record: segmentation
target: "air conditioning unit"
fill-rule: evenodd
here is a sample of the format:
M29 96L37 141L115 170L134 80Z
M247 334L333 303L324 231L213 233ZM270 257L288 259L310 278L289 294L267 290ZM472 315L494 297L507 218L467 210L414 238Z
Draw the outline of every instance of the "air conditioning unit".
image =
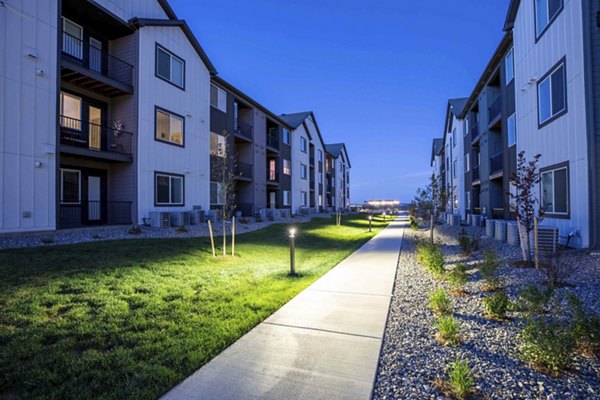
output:
M451 215L450 220L450 225L453 226L460 226L461 220L460 215Z
M171 215L171 226L177 226L190 225L190 212L182 211L180 212L172 212Z
M170 214L167 212L150 212L150 223L151 227L160 228L165 227L169 227L170 225Z
M507 222L505 221L495 221L495 239L501 241L506 241L507 239Z
M507 242L512 245L518 246L520 243L518 224L517 222L508 222L506 228L506 234Z
M489 219L485 221L485 235L488 237L494 237L495 231L495 220L494 220Z
M554 254L556 252L558 241L558 228L554 227L544 226L538 226L538 246L540 255L550 254Z
M201 224L206 222L206 215L204 210L199 210L195 209L190 212L191 223L194 224Z

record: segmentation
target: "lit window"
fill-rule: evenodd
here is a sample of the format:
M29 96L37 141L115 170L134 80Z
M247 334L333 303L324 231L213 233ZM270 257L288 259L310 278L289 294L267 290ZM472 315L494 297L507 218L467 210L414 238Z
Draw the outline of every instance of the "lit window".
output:
M290 160L284 159L283 162L283 174L287 175L291 175L291 164Z
M226 157L226 137L222 135L217 134L211 131L210 138L210 154L215 156L222 157Z
M156 138L157 140L183 146L184 132L184 119L183 117L160 108L156 107L155 114Z

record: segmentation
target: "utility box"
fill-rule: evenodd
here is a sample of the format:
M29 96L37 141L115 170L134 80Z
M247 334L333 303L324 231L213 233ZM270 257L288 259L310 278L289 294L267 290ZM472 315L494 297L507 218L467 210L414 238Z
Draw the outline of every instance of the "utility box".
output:
M170 226L170 216L169 212L150 212L150 222L151 227L159 228L168 227Z

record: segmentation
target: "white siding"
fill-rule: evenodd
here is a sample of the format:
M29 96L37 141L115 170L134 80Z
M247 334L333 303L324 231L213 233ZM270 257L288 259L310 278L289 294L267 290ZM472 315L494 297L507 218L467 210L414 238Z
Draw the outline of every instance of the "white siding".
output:
M309 167L309 146L308 135L302 124L291 134L292 154L292 184L291 205L293 213L299 213L300 208L302 207L301 194L303 192L309 193L310 186ZM306 179L302 179L301 174L301 166L302 164L306 165L307 171ZM306 139L307 152L305 153L301 151L301 138ZM310 199L308 199L306 207L310 207Z
M57 74L57 4L56 0L36 1L7 0L5 7L0 7L0 91L2 98L0 102L0 232L47 230L55 229L56 118ZM38 58L28 57L30 52L35 53Z
M580 1L566 0L562 12L543 35L536 44L534 33L534 9L532 4L524 2L519 9L514 28L515 73L518 141L517 151L524 150L528 158L541 153L540 168L567 161L569 162L570 188L570 219L558 219L546 218L542 224L559 227L559 235L563 236L576 229L581 236L570 241L572 245L583 247L589 246L589 189L586 112L583 55L582 5ZM564 56L566 61L567 101L568 112L564 115L540 129L538 127L537 85L532 79L540 79Z
M138 157L138 220L148 216L150 211L156 210L175 211L191 209L195 205L201 205L204 210L209 209L209 182L210 178L209 163L209 72L179 27L145 27L139 30L139 78ZM185 178L185 207L154 207L154 171L183 174ZM154 76L155 46L156 42L185 60L185 91L184 91ZM184 148L154 140L155 106L161 107L185 117Z
M312 139L311 143L314 145L315 156L314 165L314 190L313 194L315 207L319 207L318 199L319 193L319 185L321 188L321 193L323 193L323 207L325 203L326 182L325 173L325 150L319 138L318 132L315 124L311 117L308 117L305 121ZM319 182L319 150L323 153L322 169L320 174L322 178L320 185Z

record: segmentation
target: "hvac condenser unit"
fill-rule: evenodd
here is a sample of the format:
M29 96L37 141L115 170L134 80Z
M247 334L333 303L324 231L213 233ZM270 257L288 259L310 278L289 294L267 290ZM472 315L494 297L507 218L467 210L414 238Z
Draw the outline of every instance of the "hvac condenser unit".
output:
M194 224L201 224L206 222L205 210L192 210L190 213L191 223Z
M171 226L179 226L190 225L190 213L186 211L183 211L179 212L172 212L171 215Z
M169 227L170 225L170 216L169 212L150 212L151 226L156 228Z

